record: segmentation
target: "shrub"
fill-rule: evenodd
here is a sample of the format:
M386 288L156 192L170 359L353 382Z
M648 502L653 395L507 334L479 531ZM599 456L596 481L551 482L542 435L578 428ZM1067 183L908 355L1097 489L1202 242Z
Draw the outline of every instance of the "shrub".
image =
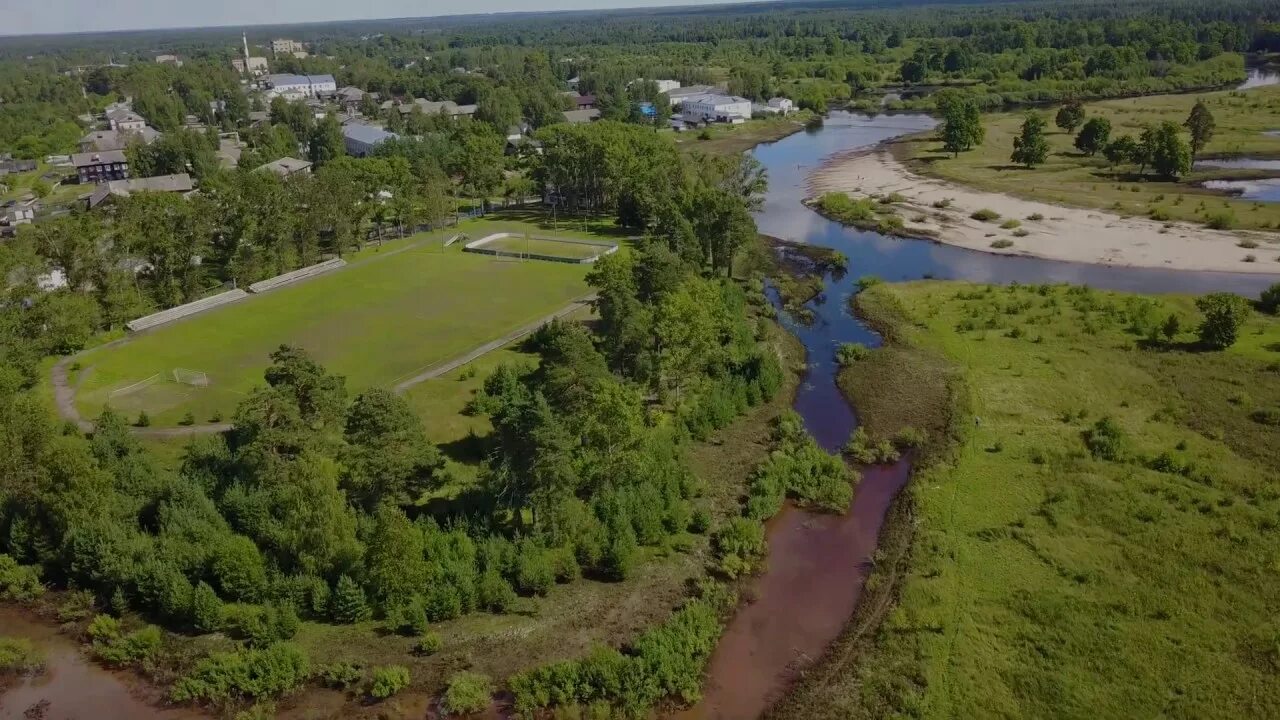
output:
M555 583L555 568L549 552L544 548L530 541L525 541L520 544L519 554L517 559L516 588L518 592L544 597Z
M393 665L373 669L368 694L372 697L379 700L389 698L410 685L410 672L408 668L400 665Z
M709 511L704 508L697 508L693 513L690 520L689 531L696 534L704 534L710 529L712 517Z
M1280 313L1280 282L1272 285L1261 293L1259 304L1260 309L1265 312L1273 314Z
M185 426L191 426L195 424L195 417L193 411L187 411L183 416L179 424Z
M701 141L706 141L712 139L712 135L709 129L704 129L698 134L697 138Z
M1043 220L1044 216L1040 213L1034 213L1028 216L1027 216L1026 220L1034 222L1038 222Z
M1236 219L1234 213L1228 210L1224 210L1207 214L1205 218L1205 223L1208 228L1219 230L1229 230L1236 226Z
M147 626L127 635L122 635L118 622L112 623L104 623L98 627L99 638L94 636L94 629L91 624L90 635L95 638L92 646L94 656L110 665L124 666L151 659L162 643L162 633L157 626ZM94 620L105 617L100 615Z
M932 206L937 209L945 209L951 206L953 200L949 198L943 198L943 199L933 202Z
M1162 207L1154 207L1149 212L1149 217L1153 220L1161 222L1166 222L1172 219L1169 211Z
M427 656L433 655L440 651L443 647L443 642L438 633L432 631L424 632L415 644L413 650L416 655Z
M1020 227L1022 223L1016 219L1009 219L1000 224L1000 228L1005 229L1012 230Z
M1207 348L1219 350L1226 349L1236 342L1241 328L1247 320L1250 313L1250 305L1245 299L1235 294L1222 292L1209 294L1196 299L1196 305L1204 317L1198 332L1200 340Z
M144 428L151 426L151 421L148 414L144 411L140 411L135 422L135 426Z
M1122 458L1124 441L1122 429L1109 417L1103 417L1095 423L1093 427L1085 432L1085 442L1092 455L1096 458L1105 460L1118 461Z
M927 435L922 431L912 427L904 427L894 436L893 443L896 447L904 449L916 449L924 446L927 440Z
M202 701L220 703L233 700L271 698L286 694L300 687L308 676L310 668L306 654L297 646L287 643L279 643L263 649L252 648L228 652L215 652L199 662L192 671L175 682L169 695L176 702Z
M192 624L196 630L206 633L220 630L222 623L223 605L221 600L213 589L202 580L196 587L192 596Z
M766 547L763 524L749 518L737 517L730 519L716 531L712 538L712 546L716 561L717 569L729 578L735 578L754 571L764 556Z
M836 359L838 364L845 367L852 365L859 361L866 359L870 354L870 350L864 345L860 343L842 343L837 350Z
M242 639L255 646L266 646L279 641L291 639L297 630L298 624L297 616L292 606L287 604L282 606L238 605L226 605L222 606L223 628L230 636Z
M40 567L33 565L20 565L15 559L8 555L0 554L0 599L15 602L25 602L33 600L44 592L44 588L40 581Z
M510 610L517 601L517 594L508 581L495 569L491 568L482 573L477 583L477 604L480 609L495 613L504 613Z
M1006 238L1001 238L990 243L990 247L994 249L1005 249L1013 246L1014 245L1013 241Z
M1251 419L1260 424L1271 426L1280 426L1280 408L1264 408L1256 410L1250 415Z
M1238 241L1237 246L1246 249L1255 249L1260 246L1256 241L1251 239L1246 238Z
M493 684L489 676L473 672L465 671L456 674L449 680L443 699L443 706L446 711L453 714L468 714L481 712L490 705L493 691Z
M363 679L363 671L359 665L348 662L339 662L325 666L318 674L322 684L332 689L347 690L360 684Z
M899 204L907 202L908 198L901 194L896 192L891 192L891 193L880 198L879 202L882 204Z
M859 290L865 290L869 288L884 283L883 279L877 276L871 275L866 275L857 279L856 284Z
M993 222L997 220L1001 217L1000 214L993 210L987 208L983 208L976 211L970 215L970 218L984 222Z
M7 674L26 674L36 672L43 667L44 659L40 650L33 645L31 641L25 638L0 637L0 676Z

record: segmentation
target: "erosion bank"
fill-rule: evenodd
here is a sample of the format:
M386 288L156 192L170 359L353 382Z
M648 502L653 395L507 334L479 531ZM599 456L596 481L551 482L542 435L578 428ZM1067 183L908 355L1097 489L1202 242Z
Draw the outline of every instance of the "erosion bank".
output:
M842 192L854 197L888 199L904 222L899 233L980 251L1102 265L1245 273L1280 274L1280 247L1274 234L1219 231L1184 223L1163 223L1144 217L1123 217L1102 211L1064 206L975 189L913 172L886 147L842 153L832 157L809 177L811 195ZM1256 242L1256 248L1240 247L1242 243Z

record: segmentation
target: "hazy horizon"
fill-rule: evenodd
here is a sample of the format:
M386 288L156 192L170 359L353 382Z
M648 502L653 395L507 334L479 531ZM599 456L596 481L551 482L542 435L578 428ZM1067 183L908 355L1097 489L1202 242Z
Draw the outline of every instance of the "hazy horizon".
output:
M219 3L148 0L119 0L109 3L87 0L64 0L48 4L28 3L7 10L5 26L0 34L9 36L196 28L220 26L252 26L483 14L490 13L541 12L710 5L742 3L750 0L544 0L535 8L517 0L439 0L426 4L412 0L370 0L357 7L331 0L279 0L269 3L247 0L229 0Z

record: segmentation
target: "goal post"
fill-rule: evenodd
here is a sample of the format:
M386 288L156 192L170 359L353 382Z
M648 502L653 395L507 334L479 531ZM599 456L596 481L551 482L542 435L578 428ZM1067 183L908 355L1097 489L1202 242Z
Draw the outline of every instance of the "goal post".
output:
M172 372L174 382L181 384L200 387L208 386L210 383L207 373L201 371L182 368L175 368Z
M148 387L161 379L161 375L157 373L145 379L115 390L108 392L108 398L111 399L130 394Z

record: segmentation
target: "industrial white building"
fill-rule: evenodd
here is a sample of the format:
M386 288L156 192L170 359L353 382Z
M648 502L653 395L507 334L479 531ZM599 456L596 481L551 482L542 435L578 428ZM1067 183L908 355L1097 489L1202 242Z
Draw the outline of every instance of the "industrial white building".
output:
M270 94L283 96L298 95L309 97L321 97L335 94L337 89L336 82L332 75L312 75L275 74L267 76L265 82L270 89Z
M682 118L685 122L694 123L723 122L731 123L742 122L752 117L752 102L744 97L713 94L706 94L686 98L681 101Z

